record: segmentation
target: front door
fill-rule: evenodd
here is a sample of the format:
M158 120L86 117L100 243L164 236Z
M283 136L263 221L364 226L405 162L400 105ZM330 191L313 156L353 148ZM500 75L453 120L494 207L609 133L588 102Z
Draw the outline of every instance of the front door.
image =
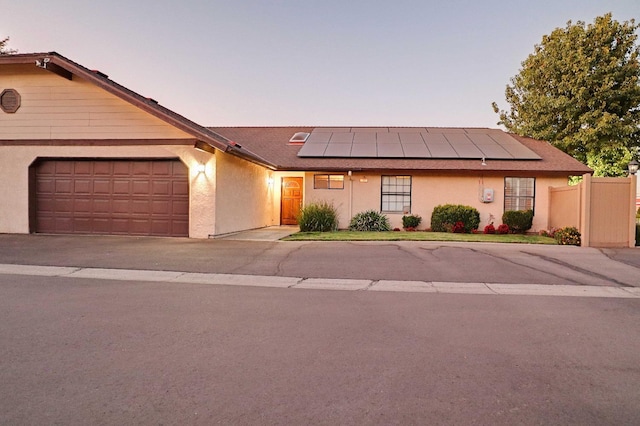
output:
M297 218L302 205L302 190L303 178L299 177L284 177L282 181L281 210L281 225L297 225Z

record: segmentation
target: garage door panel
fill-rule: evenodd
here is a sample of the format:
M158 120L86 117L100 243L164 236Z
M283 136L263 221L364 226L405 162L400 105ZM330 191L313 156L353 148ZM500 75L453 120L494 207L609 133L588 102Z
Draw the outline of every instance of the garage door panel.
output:
M35 216L34 223L36 232L135 235L188 236L189 198L188 169L178 160L48 160L35 165Z
M94 227L93 221L89 218L85 217L73 217L73 228L76 232L85 233L90 233ZM100 233L96 232L94 229L94 233Z
M131 204L130 200L126 199L124 200L118 199L114 199L111 204L112 208L112 212L115 214L128 214L131 210Z
M83 194L87 195L91 194L91 190L92 186L91 184L91 180L87 179L76 179L74 182L74 193L79 195Z
M118 179L113 181L113 194L116 195L122 194L127 195L131 193L131 182L127 180L124 180Z
M166 235L170 233L170 222L167 220L154 220L151 224L152 229L151 230L152 234L157 236L162 235Z
M73 219L70 217L54 217L53 220L56 231L62 233L71 233L74 228L73 223Z
M60 194L62 193L67 194L71 194L73 191L73 181L65 178L66 179L62 179L56 180L55 185L55 193Z
M55 180L51 178L45 177L43 176L36 184L36 192L39 194L51 194L55 193Z
M56 198L54 204L54 211L60 213L68 213L73 212L73 202L71 198L63 197L65 198Z
M92 174L92 170L91 163L87 162L76 162L73 164L74 168L74 175L77 176L84 175L89 176Z
M134 219L136 218L130 220L130 228L132 232L138 234L151 235L151 231L150 220L146 219Z
M111 194L111 184L112 182L110 180L106 180L102 178L100 178L93 181L93 194L96 195L107 195Z
M168 200L153 200L151 203L151 213L154 215L165 215L169 213L171 213L171 202Z
M132 193L135 195L148 195L150 191L151 185L150 186L150 181L146 180L136 180L132 182Z
M131 166L130 162L126 162L122 161L124 162L114 162L112 166L112 174L115 176L131 176Z
M172 234L183 235L185 234L188 235L188 231L189 227L188 221L183 221L173 220L172 223Z
M55 170L54 174L57 176L62 175L72 175L73 171L73 163L71 162L56 162L54 170Z
M174 215L184 216L188 217L189 212L189 208L188 204L177 202L172 202L172 208L171 210Z
M111 176L113 173L112 168L112 164L113 163L104 161L102 162L95 162L92 164L93 170L93 175L96 176Z
M152 171L153 175L158 177L165 176L169 177L170 176L174 176L173 172L173 164L168 162L162 163L157 162L152 164Z
M91 205L87 213L102 214L106 215L113 212L112 206L115 202L110 199L94 199L89 201Z
M189 192L188 182L173 182L172 187L172 194L176 196L188 196Z
M132 174L135 176L151 176L152 172L152 166L150 162L133 162L132 165Z
M136 214L140 214L146 216L151 212L151 208L150 204L151 204L149 200L133 200L132 203L132 210L131 208L132 213Z
M152 183L152 189L151 191L153 195L160 195L169 196L171 195L170 191L171 185L170 186L170 181L155 181L155 179Z

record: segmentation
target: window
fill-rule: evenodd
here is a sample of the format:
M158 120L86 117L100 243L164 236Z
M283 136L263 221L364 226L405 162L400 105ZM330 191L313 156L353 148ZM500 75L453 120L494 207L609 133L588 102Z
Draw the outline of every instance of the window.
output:
M335 175L326 174L322 175L314 175L314 189L344 189L344 175Z
M535 178L505 177L505 187L504 210L534 210L535 192Z
M402 213L410 213L411 207L411 176L382 176L381 201L381 211L385 212Z

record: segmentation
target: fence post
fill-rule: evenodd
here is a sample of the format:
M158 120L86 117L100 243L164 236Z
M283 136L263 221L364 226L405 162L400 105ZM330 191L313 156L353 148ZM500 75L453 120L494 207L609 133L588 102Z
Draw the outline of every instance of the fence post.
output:
M581 192L580 214L581 236L581 247L589 247L590 245L591 212L591 202L592 180L591 174L584 174L583 177Z
M629 175L629 189L629 201L630 205L629 218L629 237L628 239L629 243L629 247L635 247L636 243L636 201L637 179L637 175Z

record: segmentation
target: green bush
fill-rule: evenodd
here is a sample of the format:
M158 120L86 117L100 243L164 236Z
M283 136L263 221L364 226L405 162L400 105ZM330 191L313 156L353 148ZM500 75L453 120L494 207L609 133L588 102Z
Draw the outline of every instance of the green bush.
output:
M390 225L387 216L379 212L372 210L361 212L352 217L349 227L349 230L356 231L390 231Z
M574 227L567 227L556 230L554 236L555 240L561 245L572 245L581 246L581 235L579 231Z
M338 229L338 215L334 205L330 203L324 202L312 203L305 206L301 209L297 219L301 232L323 232L334 231Z
M636 241L635 245L638 246L640 246L640 224L636 224L635 241Z
M534 215L532 210L528 210L520 211L509 210L504 212L502 218L502 222L508 226L512 233L520 233L522 234L531 229Z
M421 216L417 215L406 215L402 217L403 228L408 229L406 228L410 228L414 229L417 228L420 224L422 220Z
M470 206L447 204L445 205L439 205L434 208L431 218L431 227L434 232L446 232L459 222L462 222L464 226L464 232L469 233L478 228L480 221L480 216L478 210Z

